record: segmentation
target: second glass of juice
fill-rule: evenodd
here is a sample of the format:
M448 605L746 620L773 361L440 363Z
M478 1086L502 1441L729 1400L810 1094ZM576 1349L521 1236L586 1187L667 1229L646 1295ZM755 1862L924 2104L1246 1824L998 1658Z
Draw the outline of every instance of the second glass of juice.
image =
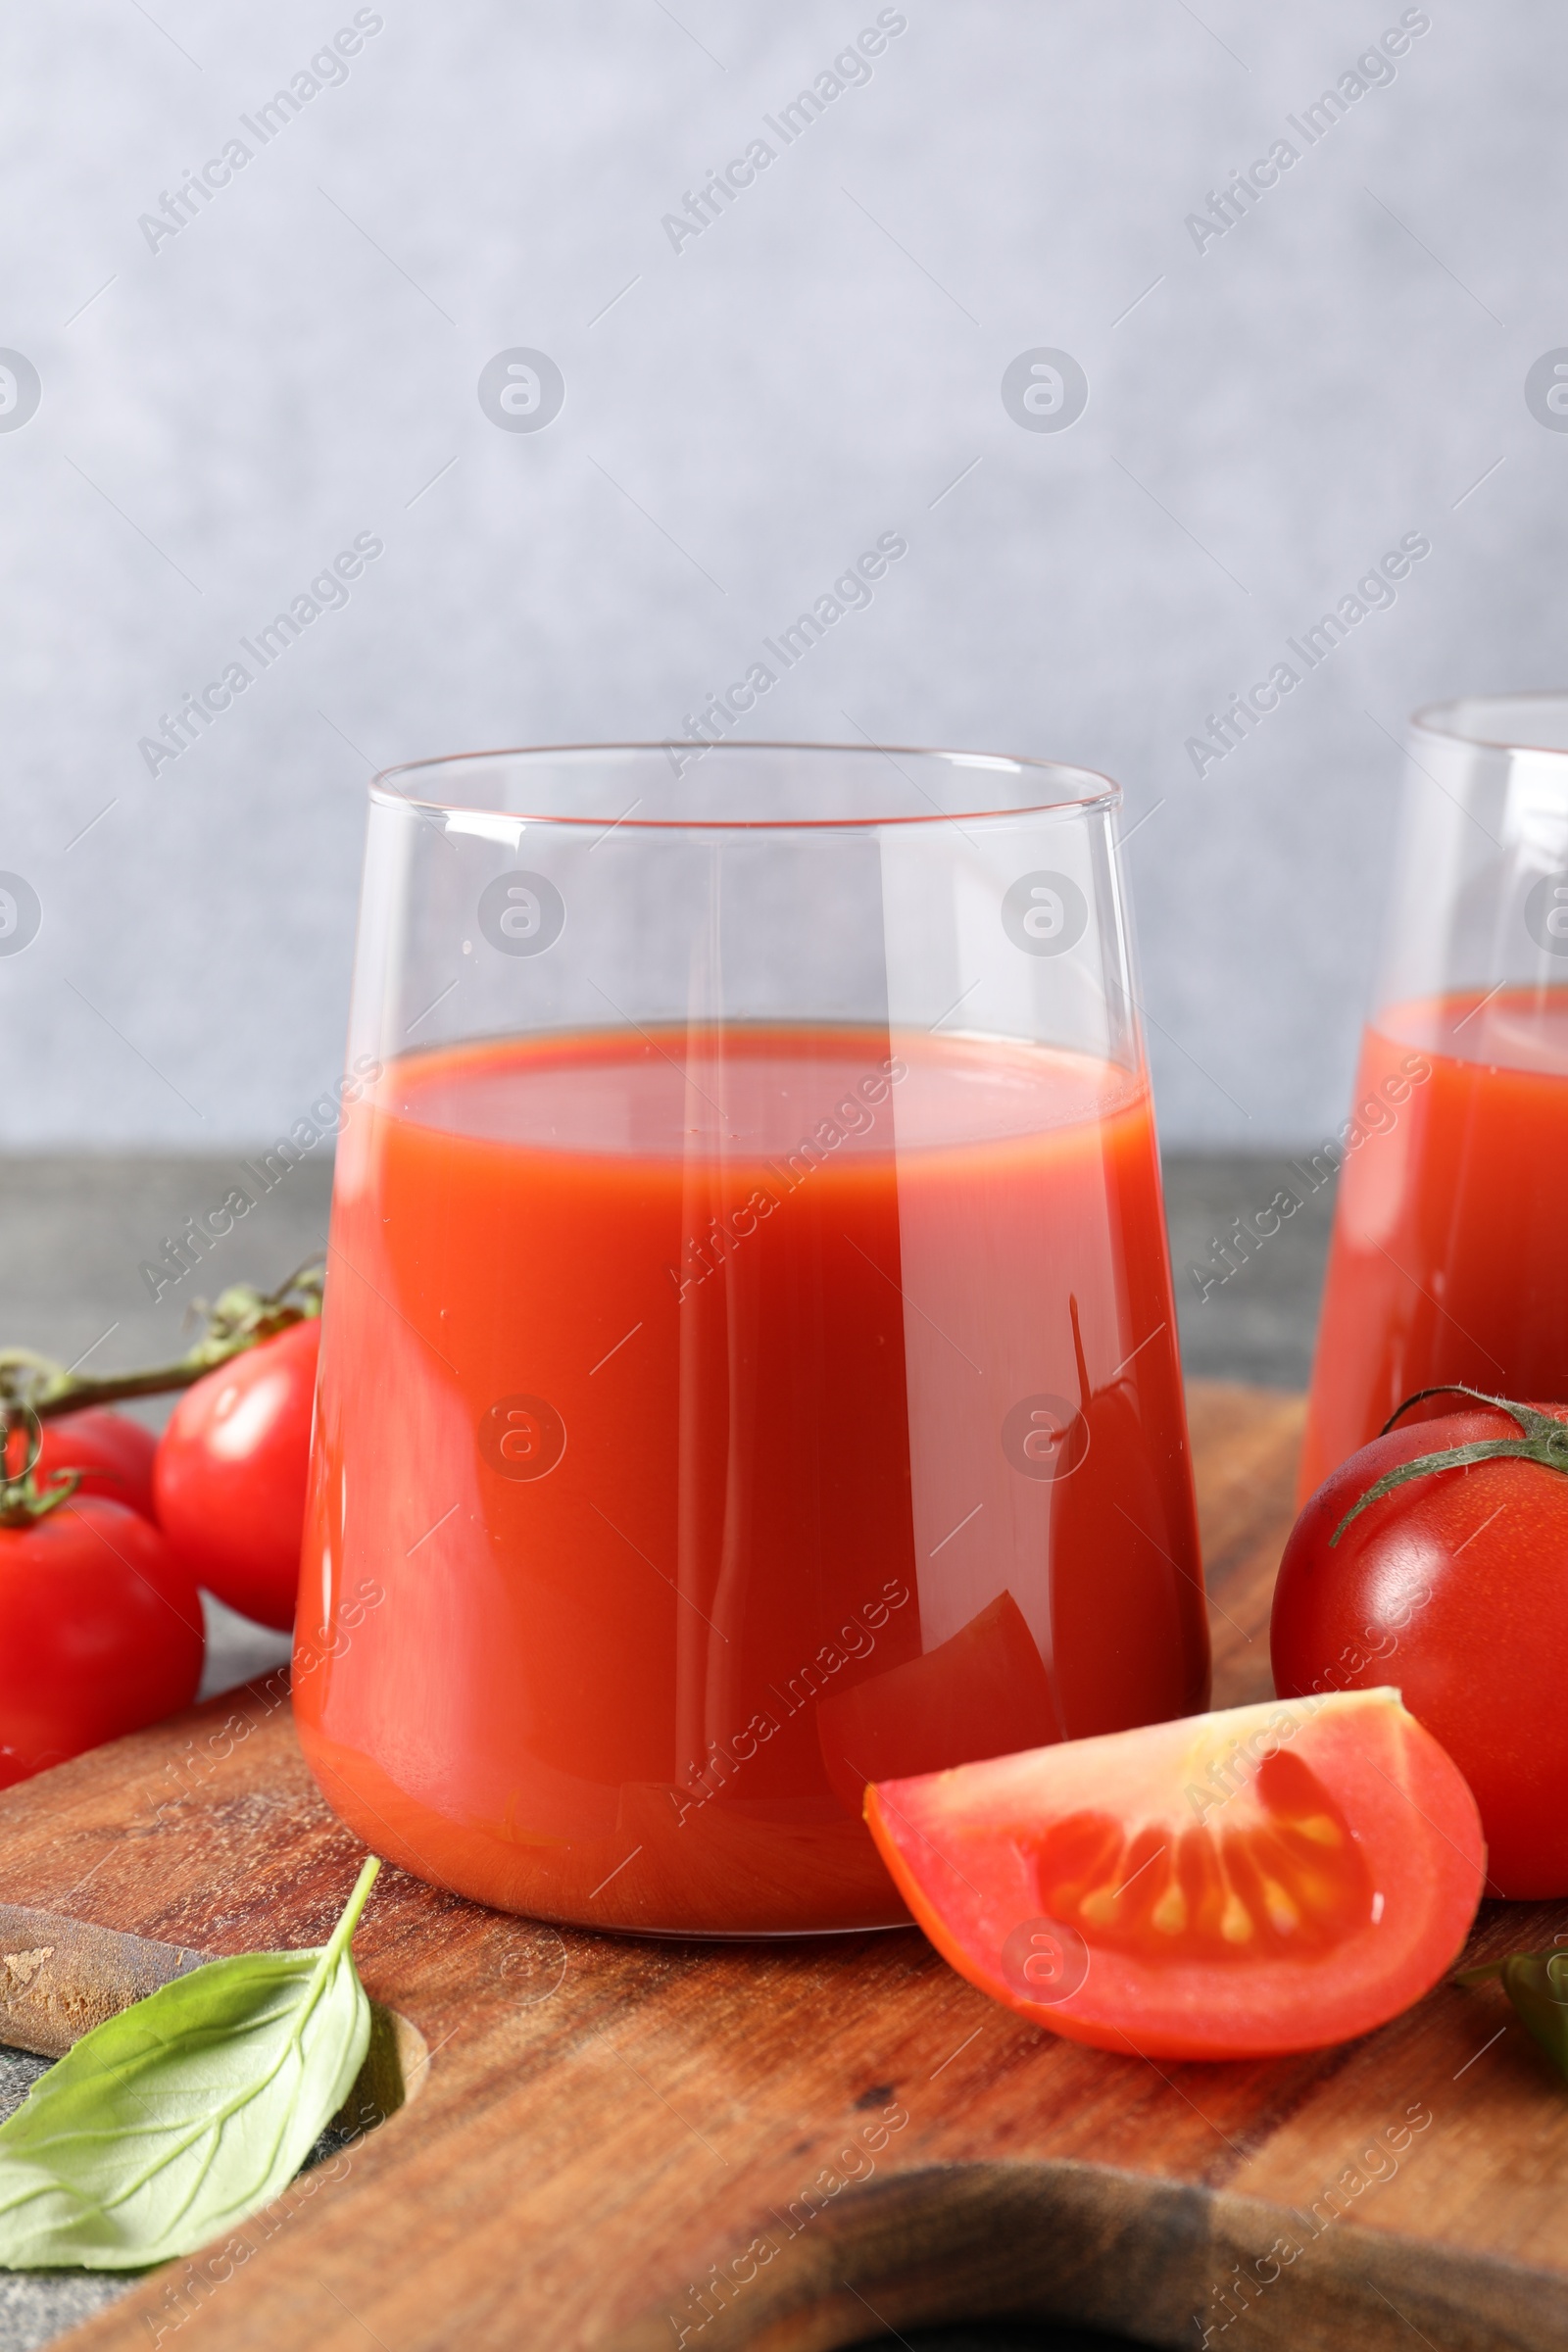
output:
M960 754L687 745L468 757L399 770L373 785L349 1054L364 1083L339 1139L300 1624L296 1714L307 1756L330 1803L372 1846L427 1880L514 1911L640 1933L755 1936L891 1926L906 1916L860 1819L864 1783L1195 1711L1207 1702L1208 1650L1155 1141L1111 829L1115 788L1080 769Z
M1399 860L1375 1010L1366 1029L1344 1153L1300 1478L1304 1495L1418 1391L1451 1382L1524 1401L1568 1400L1568 695L1474 697L1420 712L1412 725Z

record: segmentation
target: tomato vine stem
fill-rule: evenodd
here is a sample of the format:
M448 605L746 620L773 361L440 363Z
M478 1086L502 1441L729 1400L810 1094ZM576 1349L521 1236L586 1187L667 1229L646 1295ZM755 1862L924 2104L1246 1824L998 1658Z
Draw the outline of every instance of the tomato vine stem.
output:
M19 1409L41 1421L80 1409L186 1388L218 1365L298 1322L320 1314L325 1263L318 1257L299 1267L273 1291L265 1292L250 1284L236 1284L224 1290L207 1311L206 1329L190 1349L174 1362L150 1369L106 1375L80 1374L32 1350L21 1347L0 1349L0 1409L7 1413L8 1435ZM0 1498L0 1520L6 1505Z
M1341 1520L1329 1541L1332 1549L1353 1520L1372 1503L1400 1485L1442 1470L1469 1466L1489 1459L1511 1458L1534 1461L1560 1474L1568 1475L1568 1425L1535 1407L1474 1390L1462 1384L1444 1384L1420 1391L1403 1400L1378 1434L1387 1436L1410 1407L1436 1396L1458 1396L1504 1412L1514 1420L1522 1434L1519 1438L1478 1441L1422 1454L1387 1473L1370 1486Z

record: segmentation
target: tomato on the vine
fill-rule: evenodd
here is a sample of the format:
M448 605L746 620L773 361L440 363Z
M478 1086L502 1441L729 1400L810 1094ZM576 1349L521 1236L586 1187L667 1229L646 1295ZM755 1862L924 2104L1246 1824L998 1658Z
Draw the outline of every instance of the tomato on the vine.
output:
M206 1647L202 1608L194 1581L150 1522L115 1501L90 1494L0 1528L0 1787L8 1786L97 1744L156 1722L194 1700Z
M282 1631L292 1626L296 1602L320 1320L310 1316L204 1374L181 1397L158 1444L153 1475L158 1523L198 1583L247 1617Z
M1275 1591L1270 1638L1275 1684L1282 1696L1396 1684L1410 1711L1453 1757L1476 1795L1489 1847L1489 1891L1518 1898L1568 1895L1568 1711L1563 1704L1563 1661L1568 1655L1568 1405L1512 1406L1476 1399L1461 1409L1393 1427L1345 1461L1307 1502L1286 1546ZM1424 1456L1456 1457L1408 1474Z
M120 1502L148 1521L155 1518L152 1473L157 1442L153 1434L127 1416L108 1408L91 1406L48 1420L42 1426L42 1443L35 1467L39 1486L47 1489L62 1472L80 1472L76 1493L83 1497L94 1495ZM12 1467L16 1466L20 1430L12 1436Z

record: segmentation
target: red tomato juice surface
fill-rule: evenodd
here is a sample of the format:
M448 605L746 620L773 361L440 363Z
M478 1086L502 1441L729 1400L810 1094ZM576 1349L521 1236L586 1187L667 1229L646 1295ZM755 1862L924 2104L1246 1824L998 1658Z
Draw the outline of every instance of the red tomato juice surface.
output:
M614 1929L738 1935L867 1928L906 1917L859 1816L864 1782L1194 1711L1207 1700L1207 1642L1155 1146L1146 1081L1116 1065L1027 1044L741 1026L478 1042L402 1058L349 1114L339 1149L295 1681L300 1737L329 1801L375 1849L426 1879L506 1908Z
M1521 1400L1563 1401L1568 1395L1568 990L1458 994L1396 1006L1365 1031L1354 1102L1389 1105L1345 1161L1329 1261L1300 1475L1302 1496L1379 1431L1402 1400L1424 1388L1455 1382Z

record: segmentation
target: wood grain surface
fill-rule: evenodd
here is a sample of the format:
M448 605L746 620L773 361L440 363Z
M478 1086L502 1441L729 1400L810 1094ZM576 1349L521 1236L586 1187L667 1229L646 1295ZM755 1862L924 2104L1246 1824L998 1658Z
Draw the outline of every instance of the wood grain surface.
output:
M1159 2066L1069 2044L994 2005L948 1970L917 1933L707 1947L564 1933L484 1910L387 1870L355 1944L368 1988L425 2037L410 2103L217 2250L155 2274L70 2339L73 2346L408 2352L825 2348L937 2320L1007 2314L1061 2315L1168 2346L1246 2341L1253 2349L1568 2352L1568 2092L1494 1991L1439 1990L1365 2040L1285 2062ZM147 1960L123 1936L208 1953L321 1940L351 1887L361 1853L309 1782L278 1691L259 1686L56 1770L0 1798L4 1993L49 2009L48 1944L63 1921L114 1932L127 1986ZM1267 1694L1267 1594L1286 1527L1301 1409L1291 1397L1200 1385L1191 1398L1221 1704ZM1547 1942L1568 1925L1568 1905L1489 1907L1472 1955Z

